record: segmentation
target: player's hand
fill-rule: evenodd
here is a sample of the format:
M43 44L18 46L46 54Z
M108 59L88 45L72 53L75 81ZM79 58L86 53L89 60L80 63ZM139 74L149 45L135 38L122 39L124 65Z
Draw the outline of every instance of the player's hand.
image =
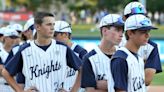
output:
M67 91L66 90L62 88L58 91L61 92L69 92Z
M31 86L33 87L31 87L28 89L23 92L39 92L39 90L35 87Z
M107 90L107 80L98 80L97 83L97 89Z

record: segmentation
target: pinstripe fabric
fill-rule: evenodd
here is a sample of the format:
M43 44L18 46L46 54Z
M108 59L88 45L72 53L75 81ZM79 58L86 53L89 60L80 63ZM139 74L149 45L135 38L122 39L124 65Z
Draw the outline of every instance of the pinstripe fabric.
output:
M124 47L123 47L118 50L121 50L128 54L128 56L126 60L128 65L128 92L145 92L145 87L146 89L145 85L145 81L144 83L145 78L144 69L144 62L142 58L138 56L138 61L137 58L130 52Z
M25 83L25 89L29 88L30 86L34 86L39 89L40 89L39 92L58 92L59 88L63 88L62 87L61 85L64 80L66 75L65 76L66 64L66 58L62 58L65 57L66 57L66 47L61 45L55 45L57 41L53 40L49 48L45 51L40 48L39 47L35 45L34 41L30 42L30 44L31 46L22 51L22 56L24 61L23 66L23 73L26 77Z
M66 79L64 85L64 90L69 91L71 91L71 89L73 86L76 80L78 73L78 71L76 71L72 68L68 67L67 67L66 71L67 69L66 75ZM78 57L80 58L79 55L80 57L80 52L75 52L75 48L79 46L78 45L74 43L71 48ZM81 48L77 48L76 50L80 51L85 50L85 48L84 50L81 46Z
M111 72L110 63L111 59L108 57L98 48L98 47L94 49L96 52L96 54L90 57L89 56L90 63L91 61L92 68L95 75L95 80L107 80L109 86L108 87L108 91L110 92L114 92L113 86L114 86L112 77Z
M5 79L1 76L0 77L0 92L15 92L13 90L9 85L5 85L5 83L7 83ZM8 56L8 52L5 51L3 47L1 47L0 50L0 57L2 61L3 65L4 64Z

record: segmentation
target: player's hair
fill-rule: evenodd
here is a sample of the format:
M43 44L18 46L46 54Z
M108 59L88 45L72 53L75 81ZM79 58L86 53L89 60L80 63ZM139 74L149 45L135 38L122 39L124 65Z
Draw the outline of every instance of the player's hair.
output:
M37 24L42 24L43 22L43 18L46 17L54 17L54 15L50 13L46 12L36 12L34 15L34 23Z
M129 40L129 37L126 30L125 35L126 40ZM138 30L130 30L134 33Z
M109 29L110 29L111 25L105 25L107 26L102 26L100 29L100 33L102 38L103 37L103 33L102 32L103 27L105 27Z
M123 26L110 25L105 25L107 26L102 26L100 29L101 38L103 36L102 32L102 28L105 27L109 29L112 27L122 27L123 29Z
M21 34L21 40L26 41L30 39L28 38L23 34ZM30 31L34 30L34 25L32 25L25 31Z

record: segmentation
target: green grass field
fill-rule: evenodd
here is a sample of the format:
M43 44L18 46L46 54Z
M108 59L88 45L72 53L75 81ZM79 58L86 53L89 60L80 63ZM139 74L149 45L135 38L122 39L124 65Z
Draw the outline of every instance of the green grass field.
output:
M163 85L164 87L164 65L163 63L162 68L163 72L155 75L152 82L152 85Z
M97 29L95 25L87 24L80 24L82 25L78 24L80 25L72 25L73 34L72 32L73 37L84 38L91 38L95 37L93 38L97 37L95 38L100 37L100 32L99 34L98 27ZM160 29L156 30L154 30L150 32L152 38L164 38L164 26L156 26Z

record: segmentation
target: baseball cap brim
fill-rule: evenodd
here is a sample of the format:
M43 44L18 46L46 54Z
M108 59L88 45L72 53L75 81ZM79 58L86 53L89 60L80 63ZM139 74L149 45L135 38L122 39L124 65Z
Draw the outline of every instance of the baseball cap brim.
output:
M102 27L106 26L110 26L123 27L124 25L124 23L122 22L117 22L109 24L102 26Z
M13 35L8 37L11 37L9 38L15 39L20 37Z
M136 29L139 30L157 30L158 28L151 26L146 26L148 27L143 27Z
M120 27L124 26L124 23L122 22L117 22L112 24L114 25L112 26L120 26Z

